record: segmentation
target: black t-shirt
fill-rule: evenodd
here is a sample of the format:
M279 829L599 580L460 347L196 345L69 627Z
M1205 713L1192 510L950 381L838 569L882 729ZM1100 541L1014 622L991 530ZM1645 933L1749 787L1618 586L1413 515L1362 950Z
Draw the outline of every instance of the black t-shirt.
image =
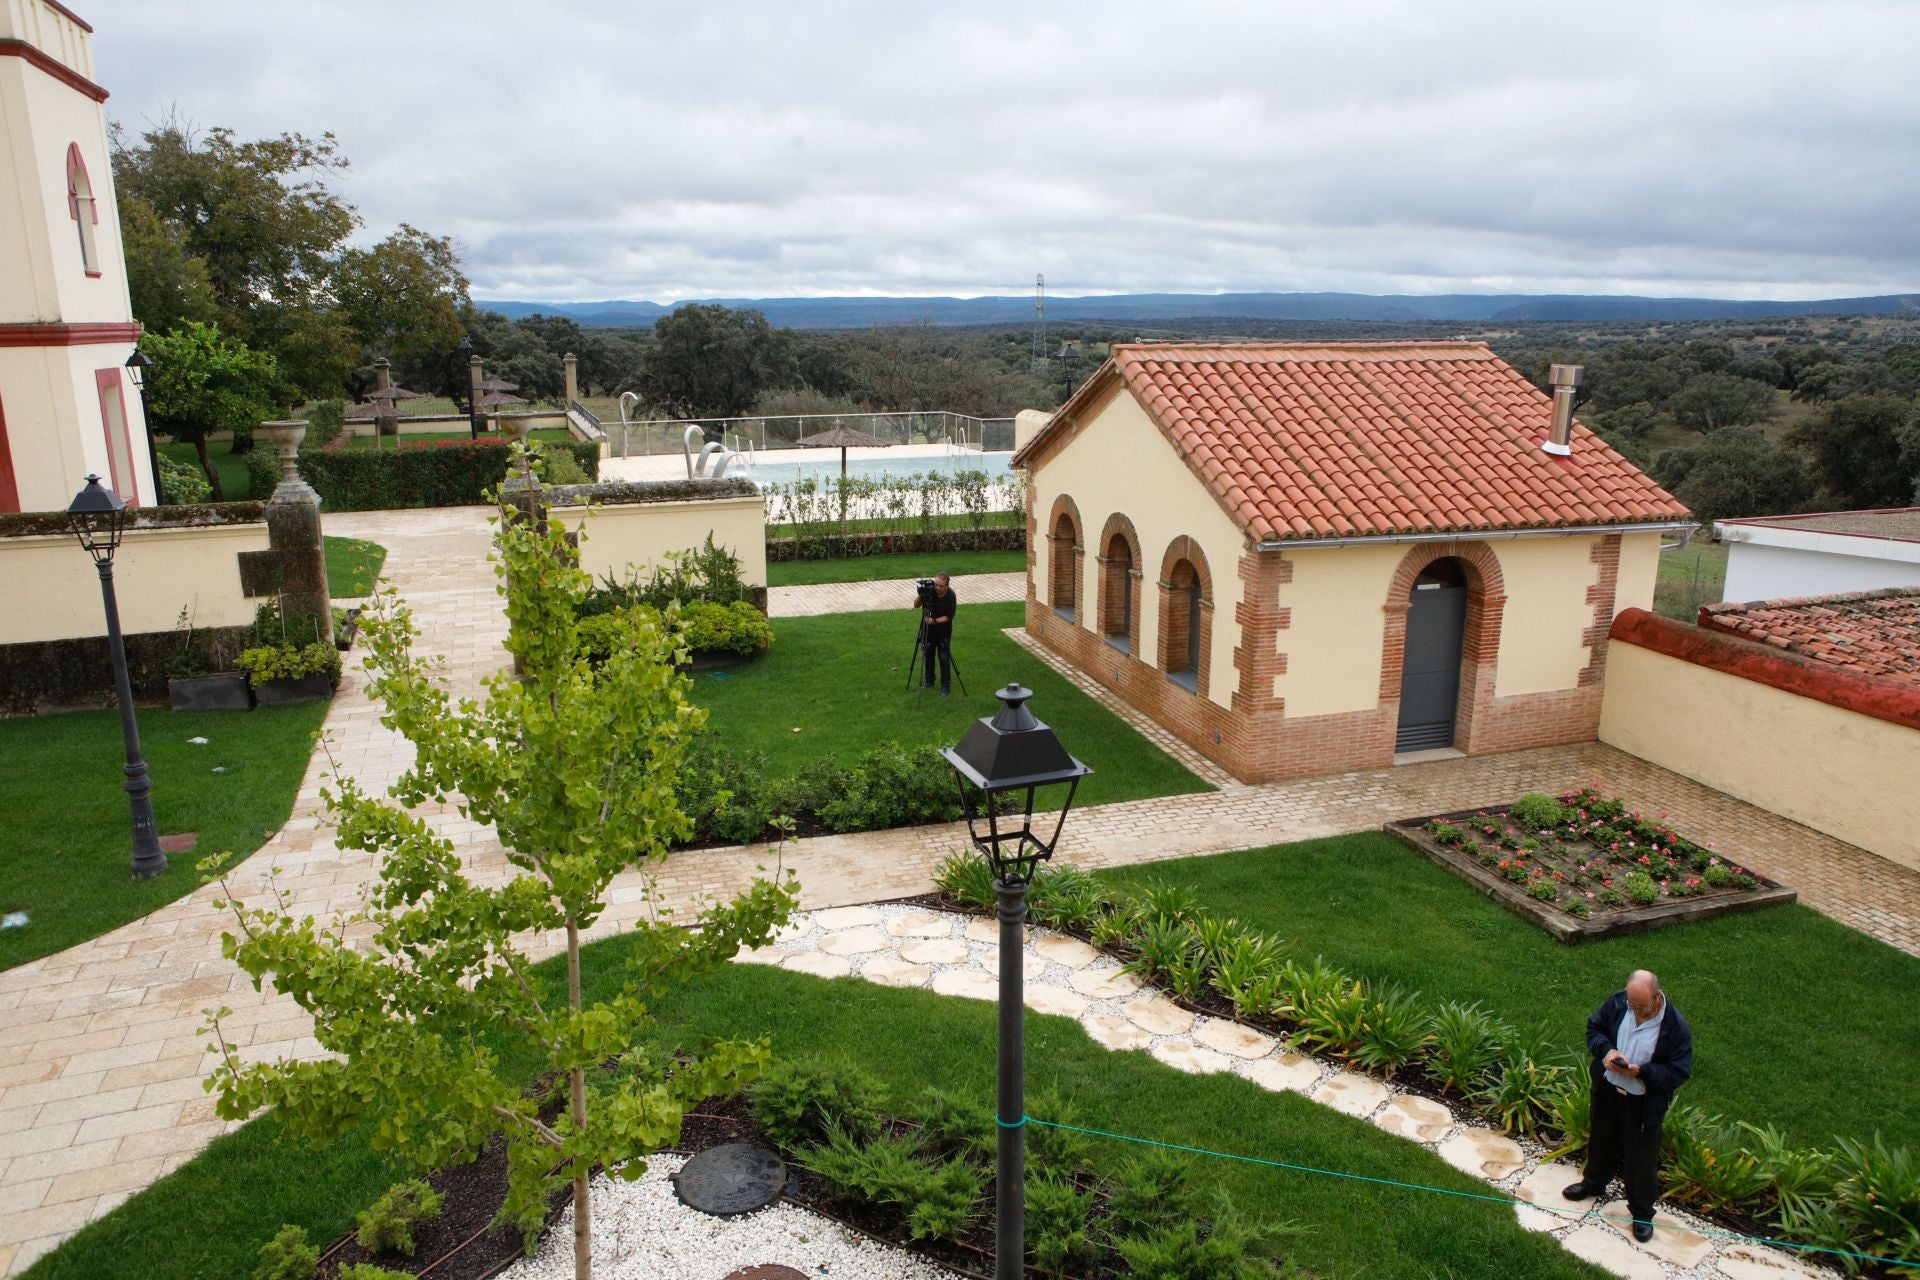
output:
M953 619L957 612L957 596L950 586L943 594L937 591L931 598L927 610L927 634L929 640L950 639ZM947 618L945 623L934 622L933 618Z

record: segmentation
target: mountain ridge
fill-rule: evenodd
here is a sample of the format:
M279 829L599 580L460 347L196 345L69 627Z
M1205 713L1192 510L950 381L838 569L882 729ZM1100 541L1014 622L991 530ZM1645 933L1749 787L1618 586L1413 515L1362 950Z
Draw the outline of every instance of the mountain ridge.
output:
M1487 323L1700 320L1859 314L1920 314L1920 293L1799 301L1643 297L1631 295L1501 294L1392 295L1252 292L1212 294L1157 293L1047 297L1046 320L1122 322L1221 318L1392 323ZM635 300L547 304L515 300L476 300L476 305L516 318L536 314L563 316L587 327L647 327L679 307L697 302L760 310L777 326L805 329L847 329L889 324L926 323L941 326L1029 323L1034 316L1032 296L998 295L973 298L927 297L711 298L664 304Z

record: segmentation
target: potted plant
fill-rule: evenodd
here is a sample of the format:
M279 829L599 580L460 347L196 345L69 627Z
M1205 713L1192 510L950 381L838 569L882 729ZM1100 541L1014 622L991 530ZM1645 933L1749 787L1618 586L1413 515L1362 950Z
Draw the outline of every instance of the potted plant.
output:
M205 640L197 636L191 622L190 609L183 608L175 629L179 641L168 663L168 689L171 709L177 711L248 710L254 706L254 694L246 676L239 672L217 672L213 670L212 654Z
M257 701L263 705L282 705L330 697L339 683L342 667L339 649L324 640L315 620L299 616L285 618L276 601L259 607L249 646L236 658L236 665L245 672Z

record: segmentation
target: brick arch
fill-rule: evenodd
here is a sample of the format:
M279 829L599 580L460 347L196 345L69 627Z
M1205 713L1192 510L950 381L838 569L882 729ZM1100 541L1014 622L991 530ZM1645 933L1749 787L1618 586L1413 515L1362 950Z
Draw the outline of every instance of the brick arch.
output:
M1416 544L1406 553L1391 580L1383 606L1385 621L1379 697L1382 708L1396 713L1382 717L1383 732L1387 735L1386 754L1391 757L1401 690L1407 619L1413 585L1423 570L1438 560L1452 558L1463 564L1468 590L1459 693L1455 721L1455 745L1470 755L1482 746L1488 720L1484 713L1492 703L1502 622L1507 595L1498 557L1487 543L1472 540Z
M1048 604L1063 617L1078 623L1081 619L1080 600L1084 558L1084 526L1077 505L1070 495L1061 494L1054 500L1046 526L1048 542Z
M1137 657L1143 576L1141 543L1130 517L1117 512L1107 518L1098 543L1096 559L1100 567L1097 634L1112 640L1124 639L1128 651ZM1124 557L1113 554L1117 542L1124 543Z
M1213 595L1210 568L1201 545L1187 534L1172 539L1163 554L1158 581L1159 593L1158 666L1164 673L1173 674L1191 669L1195 677L1194 693L1204 698L1207 692L1212 642ZM1188 652L1195 582L1198 586L1198 633L1195 651Z

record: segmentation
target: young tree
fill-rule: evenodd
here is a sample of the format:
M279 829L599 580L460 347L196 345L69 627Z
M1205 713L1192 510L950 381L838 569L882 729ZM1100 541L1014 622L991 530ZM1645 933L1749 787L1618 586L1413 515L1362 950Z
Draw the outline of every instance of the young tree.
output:
M272 419L285 394L273 356L226 337L216 325L190 321L176 331L147 337L142 346L154 362L145 385L145 406L150 425L178 440L192 441L216 502L225 500L220 479L208 456L207 435L219 430L233 431L236 440L249 436L259 422Z
M658 614L642 609L621 615L624 632L600 666L582 657L574 611L591 583L566 544L564 528L502 514L494 543L516 669L488 677L482 700L454 699L431 661L415 653L411 613L390 595L369 624L371 691L384 707L383 721L414 745L416 762L381 800L347 778L325 791L342 847L379 854L379 871L361 911L335 924L295 916L284 903L233 906L240 928L222 947L258 984L268 979L314 1016L314 1035L334 1058L246 1065L228 1048L214 1074L220 1115L238 1119L271 1105L299 1137L325 1144L367 1117L377 1118L374 1145L424 1169L475 1156L495 1131L508 1142L509 1191L502 1215L537 1231L549 1190L573 1183L575 1277L591 1276L588 1176L595 1164L630 1179L645 1171L639 1157L672 1141L690 1104L755 1078L769 1057L765 1041L726 1040L697 1060L668 1062L640 1047L651 995L730 959L741 946L763 946L791 909L795 888L762 879L729 903L710 907L689 925L649 920L622 937L629 973L618 993L589 1005L583 992L581 936L603 913L615 874L664 854L690 826L675 804L674 781L688 740L704 719L672 665L685 649ZM412 808L454 798L467 819L493 825L515 874L502 884L477 882L464 871L457 848ZM529 1054L566 1087L564 1107L549 1119L502 1064ZM534 968L528 940L563 935L566 981L557 992Z

